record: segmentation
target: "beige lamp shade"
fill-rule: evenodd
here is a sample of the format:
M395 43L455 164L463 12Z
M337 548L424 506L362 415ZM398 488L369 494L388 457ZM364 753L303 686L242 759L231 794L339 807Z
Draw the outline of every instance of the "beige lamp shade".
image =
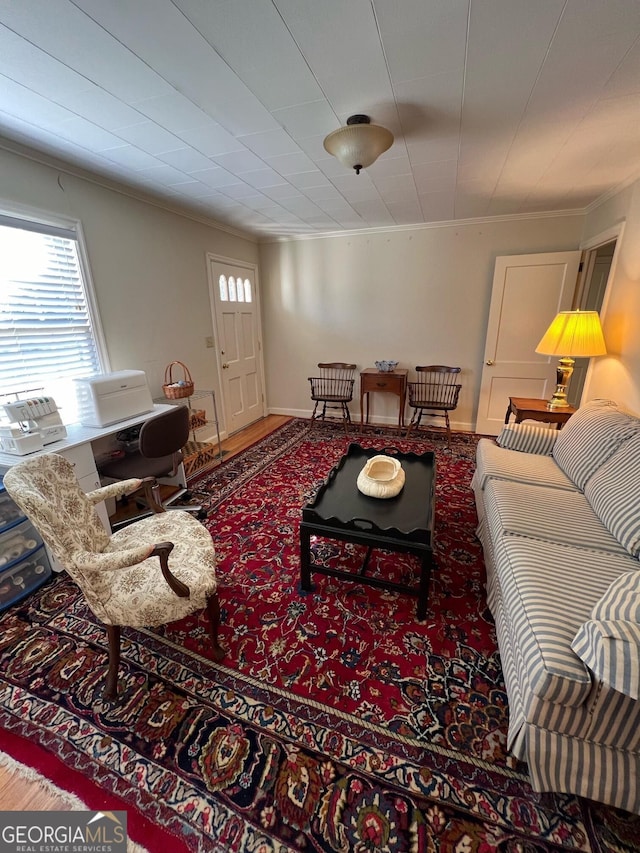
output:
M346 126L338 129L327 136L324 141L324 149L334 156L345 166L354 169L358 175L360 170L369 166L384 152L390 148L394 140L393 134L385 128L371 123L367 116L351 116Z
M599 314L595 311L565 311L557 314L536 348L538 354L560 356L556 372L556 389L547 405L549 409L568 408L567 389L574 367L575 357L589 357L607 354Z
M536 348L537 353L546 355L569 356L573 358L597 356L606 354L606 348L598 311L564 311L557 314Z

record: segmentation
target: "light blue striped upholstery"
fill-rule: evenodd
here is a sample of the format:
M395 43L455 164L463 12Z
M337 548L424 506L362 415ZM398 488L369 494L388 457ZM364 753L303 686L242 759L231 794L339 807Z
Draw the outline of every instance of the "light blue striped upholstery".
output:
M622 620L589 620L581 626L572 643L572 648L586 664L596 677L620 692L636 700L640 699L640 624Z
M492 439L483 438L477 443L476 470L474 476L475 486L484 489L488 478L496 478L536 484L542 484L555 488L566 490L576 490L576 486L560 469L551 456L524 453L499 447Z
M550 702L569 707L578 706L587 700L591 691L592 679L587 667L571 649L571 643L580 625L590 617L593 605L617 576L628 570L631 558L626 555L608 554L604 560L602 552L582 550L576 555L576 549L543 541L515 536L503 536L493 542L496 575L501 588L516 654L521 656L518 677L524 678L535 695Z
M552 456L515 450L510 447L543 449L530 429L509 431L506 448L484 438L479 443L472 486L478 510L478 535L483 545L487 575L487 601L494 617L509 704L508 748L516 758L527 761L534 790L566 792L593 799L640 814L640 699L635 698L640 692L640 563L637 558L640 536L640 422L608 401L595 401L580 409L555 436Z
M496 440L497 446L522 452L544 455L551 455L558 434L557 430L546 427L527 424L509 424L504 426Z
M640 814L640 703L601 683L593 683L585 701L578 706L567 706L539 697L531 688L527 666L519 645L519 635L514 625L514 613L524 619L522 607L513 608L513 596L506 604L499 575L509 570L503 565L498 573L488 524L484 523L477 530L484 548L487 576L487 601L494 617L509 704L508 748L516 758L528 763L533 787L537 791L557 791L571 793L603 802ZM566 586L558 576L557 567L565 564L567 558L577 559L573 549L558 552L553 548L553 556L545 560L557 586L551 594L551 618L560 621L570 617L578 628L583 613L588 614L588 604L579 612L573 613L573 590L584 585L578 554L578 564L566 577ZM606 590L597 585L588 595L592 602ZM542 590L547 589L547 574L543 573L539 579ZM481 504L486 493L476 487L476 500ZM505 537L517 542L517 537Z
M536 791L553 791L571 793L600 802L609 803L619 808L636 814L640 813L640 773L637 753L621 748L602 747L597 740L585 740L546 729L532 726L527 729L528 750L529 756L535 755L536 761L528 761L533 786ZM624 715L624 710L611 703L608 707L619 715ZM634 721L637 726L640 721L636 715Z
M638 557L640 553L640 431L610 457L590 478L585 487L585 495L599 518L611 532L633 556Z
M540 539L550 542L615 553L626 556L627 552L601 522L582 493L502 480L490 480L485 487L484 516L490 527L492 539L506 534Z
M594 606L591 615L592 619L610 620L614 619L640 623L640 571L636 569L626 573L614 580Z
M572 644L573 649L600 680L622 693L635 699L640 699L640 569L636 569L615 579L593 608L590 619L580 627Z
M637 419L621 411L612 404L602 404L602 401L593 401L581 408L570 418L559 434L553 449L553 458L568 477L580 490L584 490L587 481L608 458L625 442L640 431L640 424Z

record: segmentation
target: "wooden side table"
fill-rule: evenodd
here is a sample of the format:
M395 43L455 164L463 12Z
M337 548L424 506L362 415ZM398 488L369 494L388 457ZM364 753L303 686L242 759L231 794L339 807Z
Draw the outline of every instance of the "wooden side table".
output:
M548 409L546 399L509 397L509 405L505 417L505 425L509 422L510 415L515 414L515 423L520 423L524 420L532 420L556 425L556 429L560 429L577 409L571 406L559 409Z
M396 369L390 372L382 372L374 368L367 368L360 373L360 428L363 428L364 423L369 423L369 415L370 411L369 396L371 392L385 392L394 394L399 397L399 406L398 427L401 431L404 427L404 415L406 400L408 369ZM364 400L366 394L366 420L364 416Z

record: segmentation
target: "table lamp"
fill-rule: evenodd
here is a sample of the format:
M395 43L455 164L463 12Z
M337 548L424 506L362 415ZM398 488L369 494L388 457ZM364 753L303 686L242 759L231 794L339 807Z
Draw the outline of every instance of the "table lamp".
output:
M598 311L577 311L559 312L543 336L535 351L540 354L560 356L556 374L557 388L547 404L549 409L564 408L569 406L567 398L567 387L574 368L575 357L589 357L606 354L606 348Z

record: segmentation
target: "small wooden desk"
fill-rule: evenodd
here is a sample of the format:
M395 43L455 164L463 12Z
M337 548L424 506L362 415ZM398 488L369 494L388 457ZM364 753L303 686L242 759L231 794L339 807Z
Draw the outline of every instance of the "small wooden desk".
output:
M546 423L555 424L557 429L561 429L564 424L578 409L570 406L565 408L548 409L546 399L509 397L509 405L505 417L505 425L509 422L510 415L515 413L515 423L520 423L524 420L532 420Z
M364 423L369 423L369 396L371 392L382 392L393 393L399 397L399 408L398 427L401 431L404 427L404 415L406 400L408 369L396 369L390 372L382 372L374 368L367 368L360 373L360 426L362 430ZM366 420L364 416L364 398L366 394Z

